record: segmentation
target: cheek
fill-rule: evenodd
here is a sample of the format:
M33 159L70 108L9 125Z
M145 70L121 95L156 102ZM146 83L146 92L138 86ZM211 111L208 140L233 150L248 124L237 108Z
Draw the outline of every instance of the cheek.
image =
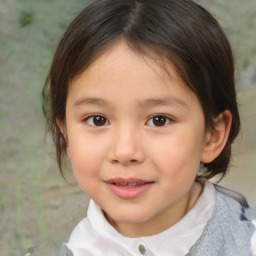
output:
M151 147L152 151L151 153L154 164L160 171L161 169L162 174L172 180L183 179L187 177L194 179L199 167L202 147L199 137L197 141L196 136L185 135L187 134L182 133L178 136L173 136L165 140L160 143L156 141L153 147Z
M162 186L164 189L164 193L166 198L170 198L177 199L188 192L195 180L199 167L200 162L200 158L199 154L195 152L195 150L186 147L182 147L178 146L172 148L167 151L155 161L155 165L159 171Z
M92 163L102 155L102 150L103 152L104 146L98 138L98 140L92 136L86 136L86 134L78 129L71 133L70 131L69 142L69 148L71 161L75 163L78 162L92 162Z
M74 140L69 144L70 158L74 174L76 177L79 184L82 179L87 180L97 175L100 169L101 164L104 158L104 149L99 144L95 143L91 143L90 140L78 141L79 140Z
M73 151L71 147L71 158L70 158L72 166L74 176L78 184L85 194L92 196L92 190L93 192L96 188L97 181L99 180L100 164L99 156L97 155L91 150L88 147L82 146L78 148L75 148Z
M155 156L155 157L160 159L157 161L163 164L165 163L167 164L174 163L178 164L179 163L182 165L187 163L185 162L194 161L192 160L199 161L202 150L202 145L199 143L193 138L189 138L189 136L183 136L183 138L181 139L177 137L174 137L168 140L168 139L162 142L163 143L156 142L154 146L152 147L152 151L151 155Z

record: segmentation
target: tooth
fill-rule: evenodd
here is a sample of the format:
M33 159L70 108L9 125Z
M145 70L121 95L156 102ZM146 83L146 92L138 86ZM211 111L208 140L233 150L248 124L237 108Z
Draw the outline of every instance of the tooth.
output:
M137 184L135 183L129 183L128 186L131 187L136 187Z
M145 184L145 182L136 182L132 183L120 182L114 182L112 183L118 186L130 187L134 187L141 186Z
M126 186L128 184L126 183L119 183L115 182L114 184L120 186Z

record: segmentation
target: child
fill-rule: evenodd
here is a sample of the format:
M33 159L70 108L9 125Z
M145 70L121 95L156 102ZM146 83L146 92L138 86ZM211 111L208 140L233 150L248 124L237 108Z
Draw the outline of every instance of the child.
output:
M43 94L45 111L56 148L58 164L61 172L63 155L67 154L71 162L75 177L82 190L91 197L87 218L83 219L72 232L69 242L63 246L60 255L89 256L141 255L152 256L176 255L241 256L255 255L255 227L248 215L248 206L245 200L240 196L210 183L208 179L217 176L224 177L230 160L232 143L239 132L240 122L235 93L233 57L228 40L216 20L204 8L189 0L99 0L84 9L71 24L64 35L57 49Z

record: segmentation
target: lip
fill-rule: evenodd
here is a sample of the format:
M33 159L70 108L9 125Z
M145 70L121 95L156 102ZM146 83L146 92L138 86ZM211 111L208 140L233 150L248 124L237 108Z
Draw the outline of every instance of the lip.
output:
M112 179L105 181L105 182L109 188L114 194L120 198L125 199L134 199L139 197L147 191L154 183L153 181L148 181L135 178L124 179L122 178L114 178L116 179Z

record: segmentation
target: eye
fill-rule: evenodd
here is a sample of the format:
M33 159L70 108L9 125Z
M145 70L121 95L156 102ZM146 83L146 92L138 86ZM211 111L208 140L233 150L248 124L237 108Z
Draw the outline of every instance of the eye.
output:
M171 121L171 119L170 118L163 115L157 115L155 116L154 116L148 120L146 124L150 126L155 126L159 127L164 126L170 123Z
M95 115L93 116L89 116L85 118L85 120L89 125L94 126L105 126L109 124L109 121L104 117L99 115Z

